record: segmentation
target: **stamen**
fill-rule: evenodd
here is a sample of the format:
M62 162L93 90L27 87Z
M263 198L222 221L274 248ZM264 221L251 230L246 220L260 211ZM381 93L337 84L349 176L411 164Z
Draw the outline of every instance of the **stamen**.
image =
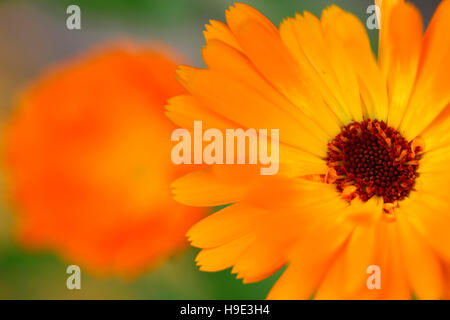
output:
M425 149L425 143L424 139L420 137L416 137L411 143L411 151L413 156L415 157L417 153L418 154L422 154Z
M341 152L341 150L332 144L329 144L328 148L329 146L329 150L330 149L339 153Z
M325 179L327 183L334 183L337 179L337 174L335 169L331 167L328 171L326 175Z
M342 192L341 197L346 200L352 200L354 198L354 194L357 190L357 187L352 185L353 186L348 186L344 188Z
M398 162L399 162L407 155L408 151L406 150L402 150L399 157L395 160Z
M385 203L383 206L383 217L386 221L391 222L396 220L395 212L394 210L398 205L399 204L389 203Z

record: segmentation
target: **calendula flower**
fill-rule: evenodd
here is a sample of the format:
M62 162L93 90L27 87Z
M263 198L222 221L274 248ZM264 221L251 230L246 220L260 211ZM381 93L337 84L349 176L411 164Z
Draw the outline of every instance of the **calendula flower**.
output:
M378 61L374 57L364 25L353 15L333 5L325 9L320 19L307 12L285 19L278 29L258 11L244 4L236 4L226 12L226 24L214 20L206 27L203 57L207 70L181 66L178 72L179 80L191 94L173 98L168 105L168 116L179 125L187 127L195 120L203 120L203 126L213 128L279 128L280 169L276 176L260 176L256 165L215 165L187 175L174 182L174 194L177 201L194 206L231 205L197 223L187 234L193 246L202 248L196 260L202 271L216 271L228 268L246 283L264 279L286 265L286 269L269 294L268 299L308 299L361 298L374 299L443 298L446 290L445 267L450 259L450 169L450 75L450 0L442 1L424 34L420 12L408 2L383 0Z
M187 172L185 167L177 167L170 162L170 135L175 126L164 116L164 105L169 97L185 92L174 78L176 65L169 54L158 53L143 45L127 43L109 45L57 66L35 81L23 94L8 125L5 144L5 155L11 195L16 207L18 240L29 248L48 248L56 250L72 262L95 273L133 276L168 257L185 244L185 233L202 215L201 210L186 207L174 201L170 191L170 182L178 176Z

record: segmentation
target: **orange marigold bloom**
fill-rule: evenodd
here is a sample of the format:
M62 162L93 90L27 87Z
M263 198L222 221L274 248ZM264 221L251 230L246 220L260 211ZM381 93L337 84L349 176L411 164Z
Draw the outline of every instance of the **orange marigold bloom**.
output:
M202 210L187 208L172 199L169 186L173 179L187 172L185 167L177 167L170 162L170 135L175 126L164 116L164 105L168 98L185 92L174 78L176 65L173 59L144 46L123 43L110 45L58 66L36 81L22 96L8 127L5 148L7 167L12 196L17 206L19 240L30 248L53 248L72 261L97 273L131 276L167 257L185 244L185 234L189 227L202 217Z
M279 128L280 168L276 176L260 176L256 166L215 165L187 175L174 182L174 194L177 201L194 206L231 205L197 223L188 233L192 245L203 249L196 258L201 270L216 271L228 268L246 283L264 279L286 265L286 270L270 292L268 299L308 299L314 292L317 299L352 298L409 299L413 293L418 298L443 298L446 290L445 268L450 258L450 169L450 32L450 0L445 0L440 5L424 35L421 14L414 6L403 1L383 0L381 10L380 50L378 63L374 57L364 25L353 15L333 5L325 9L320 19L307 12L283 21L278 29L254 8L237 3L226 12L226 24L213 20L206 28L203 55L207 70L181 66L178 73L179 80L191 94L172 98L168 106L168 115L177 125L186 126L196 120L203 120L203 126L211 128ZM379 267L381 288L370 289L372 266Z

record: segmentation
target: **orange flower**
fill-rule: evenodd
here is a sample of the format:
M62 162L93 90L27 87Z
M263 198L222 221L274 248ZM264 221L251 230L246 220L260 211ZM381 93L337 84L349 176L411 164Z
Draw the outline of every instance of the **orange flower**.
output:
M18 237L28 247L55 249L74 262L99 273L108 274L133 275L167 257L185 244L185 233L202 215L200 210L185 207L175 202L171 196L169 186L171 180L187 172L185 168L176 167L170 163L170 135L175 126L164 116L164 104L169 97L185 92L175 79L175 65L172 59L143 46L128 44L117 44L96 51L57 67L41 78L23 94L8 128L5 153L12 194L17 205Z
M400 1L384 0L382 4L379 62L374 58L364 26L356 17L333 5L324 10L320 19L307 12L285 20L278 29L261 14L247 5L237 4L226 12L226 24L214 20L206 27L203 57L208 70L183 66L178 71L179 80L191 94L170 99L168 115L177 125L186 126L196 120L203 120L203 128L279 128L280 169L276 176L260 176L256 166L216 165L184 176L173 183L175 197L179 202L195 206L231 205L196 224L188 233L192 245L203 249L196 258L201 270L216 271L228 268L246 283L262 280L287 264L286 270L270 292L269 299L308 299L314 292L317 299L352 298L409 299L413 292L417 298L442 298L445 291L444 266L450 259L450 194L450 120L448 116L450 112L450 0L441 2L424 36L420 13L413 5Z

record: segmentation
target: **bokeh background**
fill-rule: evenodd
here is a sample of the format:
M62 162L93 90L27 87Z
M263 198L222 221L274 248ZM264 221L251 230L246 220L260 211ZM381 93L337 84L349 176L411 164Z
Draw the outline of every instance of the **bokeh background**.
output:
M123 38L129 38L157 43L163 42L183 53L183 60L195 66L203 66L200 51L204 43L202 31L210 19L224 20L224 10L235 1L228 0L0 0L0 123L6 121L13 107L17 92L48 67L60 61L76 56L85 50L103 42ZM0 299L263 299L281 272L259 283L245 285L227 270L219 273L207 273L198 271L194 261L197 250L191 248L175 256L156 269L150 270L132 281L118 278L98 278L82 272L82 290L70 290L66 289L66 268L70 261L64 261L51 252L30 252L17 245L12 234L14 217L2 176L0 174ZM277 25L286 17L307 10L317 15L328 5L335 4L353 13L365 22L368 16L366 11L372 0L242 0L258 9ZM75 3L81 7L81 30L67 30L66 25L66 7ZM411 0L419 7L427 24L440 0ZM368 30L372 45L376 53L377 43L377 30Z

